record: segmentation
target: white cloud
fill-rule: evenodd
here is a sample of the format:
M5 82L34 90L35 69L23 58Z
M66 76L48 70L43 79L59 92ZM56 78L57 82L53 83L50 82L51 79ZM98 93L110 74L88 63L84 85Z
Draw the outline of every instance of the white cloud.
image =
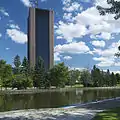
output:
M27 35L23 32L17 29L7 29L6 32L9 37L14 41L17 43L19 43L23 44L27 42Z
M101 39L108 40L112 39L114 34L120 33L120 19L116 20L114 18L114 14L108 14L104 16L102 16L100 15L98 10L96 9L96 5L103 5L105 7L109 4L106 4L106 0L96 0L96 1L93 7L91 7L81 12L82 11L78 11L77 10L76 15L73 16L73 14L66 14L66 11L64 14L68 15L65 17L64 15L64 19L63 21L59 21L57 26L56 33L58 36L62 36L67 42L71 42L74 38L78 38L82 37L86 35L90 35L95 38L97 39L97 38ZM66 1L68 2L63 1L65 2L65 6L70 6L73 2L70 0ZM69 20L72 18L72 21ZM71 11L70 13L72 13Z
M67 42L72 42L73 37L74 38L78 38L81 37L85 35L87 30L85 26L80 24L79 25L72 23L68 23L68 24L61 21L59 23L58 30L57 28L56 33L59 35L57 36L62 36L63 38L67 40Z
M4 49L9 50L11 48L6 48Z
M61 60L60 57L60 53L59 52L55 52L54 55L54 60L56 61L60 61Z
M65 61L66 60L69 60L73 58L70 56L64 56Z
M72 13L64 13L63 18L64 19L72 22L73 21L72 17Z
M17 29L20 30L20 27L16 24L8 24L9 27L13 29Z
M0 12L5 16L9 17L9 15L7 11L6 12L4 8L0 8Z
M103 50L99 49L95 49L94 47L94 51L91 51L94 53L100 56L98 57L94 57L93 60L98 61L100 62L97 64L97 65L101 67L116 66L120 66L120 62L118 61L119 62L115 61L118 59L113 55L116 55L114 54L118 52L118 47L120 44L120 40L117 42L112 43L109 47Z
M92 44L93 45L97 47L105 47L105 42L103 41L93 41L91 42Z
M77 11L78 10L82 10L82 6L77 2L74 2L70 4L70 2L68 6L68 2L63 8L63 10L69 12Z
M0 32L0 37L1 39L2 35Z
M30 7L31 5L31 4L30 0L20 0L25 6Z
M77 54L90 54L90 50L88 46L83 42L77 42L79 43L73 42L72 43L61 45L54 46L56 47L54 48L55 52L64 53Z

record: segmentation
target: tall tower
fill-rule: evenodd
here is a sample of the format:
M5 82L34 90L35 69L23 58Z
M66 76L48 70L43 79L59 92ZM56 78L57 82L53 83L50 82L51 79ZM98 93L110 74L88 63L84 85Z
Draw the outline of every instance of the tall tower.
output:
M53 66L54 60L54 15L53 11L46 10L35 8L29 8L28 26L28 59L31 67L35 66L37 58L40 56L41 56L44 61L45 67L47 69L51 68Z

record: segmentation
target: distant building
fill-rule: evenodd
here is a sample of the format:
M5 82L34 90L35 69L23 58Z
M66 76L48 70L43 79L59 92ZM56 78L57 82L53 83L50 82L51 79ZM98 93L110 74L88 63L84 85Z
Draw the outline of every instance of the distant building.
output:
M46 10L35 8L29 8L28 26L28 58L30 65L30 66L34 66L36 63L37 58L40 56L43 58L46 70L52 67L54 63L54 15L53 11Z

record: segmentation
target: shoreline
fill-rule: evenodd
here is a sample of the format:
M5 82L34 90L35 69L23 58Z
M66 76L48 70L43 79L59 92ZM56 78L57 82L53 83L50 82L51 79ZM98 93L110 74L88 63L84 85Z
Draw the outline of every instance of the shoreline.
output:
M31 120L55 120L53 119L62 120L72 120L76 119L77 120L77 119L82 120L91 120L96 114L97 113L105 110L108 109L119 107L120 107L120 97L116 97L118 98L108 99L107 99L100 101L79 105L81 104L75 104L77 105L72 108L73 107L63 108L49 108L41 109L35 110L37 109L20 110L14 111L0 112L0 120L6 120L7 117L7 120L17 120L21 119L26 120L24 119Z
M31 88L24 90L18 90L14 89L16 90L13 89L13 90L9 88L10 89L4 90L6 89L0 90L0 95L5 94L32 94L36 93L49 92L56 92L71 91L76 89L87 90L100 90L104 89L102 90L107 89L120 89L120 87L88 87L84 88L86 87L80 88L76 88L78 87L74 88L76 87L72 88L74 87L68 87L64 88L57 88L47 89L43 89Z

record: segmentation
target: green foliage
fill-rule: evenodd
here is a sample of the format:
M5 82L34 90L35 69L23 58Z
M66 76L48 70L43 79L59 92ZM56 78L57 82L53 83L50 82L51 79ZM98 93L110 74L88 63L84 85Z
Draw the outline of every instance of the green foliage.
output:
M116 75L116 80L117 84L120 84L120 74L119 73L116 73L115 77Z
M12 81L12 88L17 88L18 90L21 89L26 89L28 87L32 87L32 81L30 77L27 77L24 75L19 74L21 75L15 75Z
M20 69L21 71L20 67L21 63L20 58L20 56L16 55L14 59L14 64L15 68L14 69L14 74L20 74Z
M69 82L68 81L68 76L69 72L68 71L68 67L65 66L64 63L60 63L56 65L51 69L50 70L50 76L51 84L52 86L56 86L57 88L60 87L65 87L65 83Z
M3 69L3 74L1 78L2 82L2 86L6 88L10 86L11 86L12 74L12 69L11 65L6 64L4 68Z
M91 77L91 75L89 71L87 70L83 70L81 73L81 77L82 85L83 83L84 87L88 87L92 86Z
M80 82L80 71L78 70L70 70L69 72L68 81L68 85L72 86L79 82Z
M101 79L100 72L100 71L94 64L93 69L91 72L91 74L93 85L93 86L97 87L100 86L100 81L101 83L100 79L101 81L100 77Z
M37 62L34 69L33 76L33 86L39 88L40 88L44 87L45 75L44 61L43 60L41 57L38 57Z

